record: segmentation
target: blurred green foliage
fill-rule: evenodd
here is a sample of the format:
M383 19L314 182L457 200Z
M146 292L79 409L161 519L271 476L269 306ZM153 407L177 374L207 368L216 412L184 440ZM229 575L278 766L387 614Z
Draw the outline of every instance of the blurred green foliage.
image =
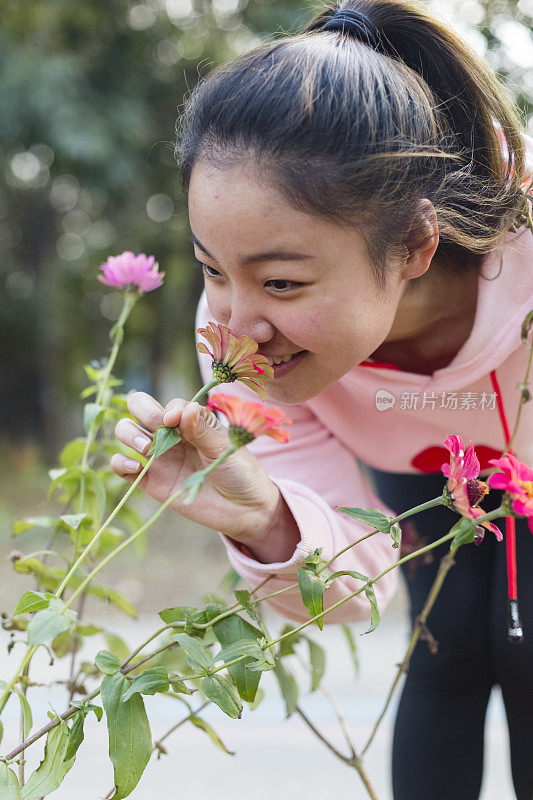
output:
M166 275L165 286L142 300L132 317L117 373L126 379L125 389L145 389L164 402L179 392L186 397L197 380L193 341L194 313L201 286L199 271L193 269L186 210L181 194L173 150L175 118L186 94L212 67L266 39L297 30L322 4L306 0L0 0L0 155L3 176L0 189L0 433L16 440L33 437L43 444L48 462L53 462L61 442L81 427L81 405L76 400L85 383L82 363L108 354L108 330L120 307L120 298L96 282L97 267L111 254L127 251L154 253ZM471 36L474 46L506 77L527 118L533 111L531 23L533 0L452 0L427 4L438 13L445 9L460 33Z

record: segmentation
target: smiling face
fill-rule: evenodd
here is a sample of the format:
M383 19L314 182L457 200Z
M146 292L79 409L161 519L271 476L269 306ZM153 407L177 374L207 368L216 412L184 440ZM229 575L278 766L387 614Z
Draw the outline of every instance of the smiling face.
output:
M399 269L388 269L385 289L378 287L362 237L354 228L334 223L324 217L303 213L287 203L280 193L258 181L252 169L241 166L220 169L198 161L192 172L189 190L189 213L196 257L203 265L208 306L215 322L229 326L235 336L247 335L259 343L259 352L276 361L300 352L298 357L274 368L275 379L267 382L268 399L291 404L303 402L319 394L366 358L385 341L393 323L406 281Z

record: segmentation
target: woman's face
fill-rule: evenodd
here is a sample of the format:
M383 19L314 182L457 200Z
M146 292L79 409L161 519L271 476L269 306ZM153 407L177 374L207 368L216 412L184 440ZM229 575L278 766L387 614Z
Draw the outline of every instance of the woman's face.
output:
M259 343L259 353L276 360L299 353L298 357L275 368L275 379L267 382L268 399L291 404L303 402L319 394L371 354L386 338L392 326L405 283L400 270L389 270L385 290L377 286L363 240L355 230L297 210L286 202L278 192L260 183L251 170L240 166L220 170L200 161L193 169L189 189L189 213L196 257L203 265L208 305L214 321L228 326L235 336L247 335Z

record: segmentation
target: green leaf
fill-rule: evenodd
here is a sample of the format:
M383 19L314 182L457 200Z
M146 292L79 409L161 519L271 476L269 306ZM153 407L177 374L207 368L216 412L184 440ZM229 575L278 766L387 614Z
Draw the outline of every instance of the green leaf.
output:
M0 760L0 797L3 800L21 800L22 796L20 790L19 783L16 775L8 766L6 762Z
M285 667L281 661L278 662L274 670L286 707L286 718L290 717L295 710L298 700L298 686L294 677Z
M242 703L236 686L226 677L216 674L202 678L201 683L202 690L206 696L231 718L241 718L242 712Z
M72 767L76 759L72 758L68 761L64 761L68 743L68 727L64 721L48 732L45 745L44 757L36 771L30 776L21 792L23 800L39 800L57 789L65 776Z
M83 521L86 520L90 524L94 523L90 515L86 513L82 513L80 514L66 514L61 516L60 519L61 521L69 532L78 530L78 529Z
M64 610L64 602L58 598L51 598L48 607L36 613L30 621L27 629L28 635L28 643L31 645L42 644L46 644L64 631L73 629L77 615L76 612L68 608Z
M116 800L127 797L137 785L150 758L152 747L150 728L141 694L134 694L127 702L122 702L122 697L129 685L127 679L119 672L104 677L101 687L101 695L107 721L109 740L109 755L114 768L115 793L112 797Z
M66 761L75 756L84 738L84 729L85 713L80 712L74 716L74 720L69 730L67 748L64 759Z
M32 517L17 521L13 523L13 535L17 536L27 531L36 527L45 528L52 528L55 521L55 517L39 516L37 517Z
M95 658L94 662L97 668L103 673L108 675L112 675L116 673L120 670L120 662L117 657L107 650L99 651Z
M311 692L315 691L318 687L325 671L326 661L326 656L323 648L310 638L306 637L309 648L309 656L311 668Z
M220 662L228 662L242 655L251 655L261 660L264 656L264 652L256 640L244 639L233 643L221 649L219 653L214 656L213 663Z
M326 587L326 579L319 575L317 575L310 569L303 567L299 567L297 571L298 581L302 600L312 618L323 611L323 594ZM315 622L321 631L323 628L323 618L319 618Z
M360 580L366 583L370 578L363 574L356 571L350 570L340 570L334 572L329 575L328 582L328 586L335 578L340 577L344 575L348 575L358 580Z
M235 642L246 640L258 642L262 639L263 633L235 613L214 623L213 628L216 637L223 648L228 647ZM253 658L248 658L229 667L228 671L239 692L241 699L252 703L255 697L261 676L259 672L249 670L245 667L253 663Z
M129 656L130 649L123 639L117 635L106 631L103 635L108 649L115 656L122 662Z
M109 587L101 586L90 584L87 590L89 594L106 600L118 608L130 617L135 618L137 617L137 612L134 606L122 595L117 591ZM74 589L75 584L70 583Z
M62 486L71 490L80 482L82 470L80 466L73 466L73 467L49 470L49 474L52 479L46 498L46 502L48 502L57 488ZM92 473L87 472L86 476Z
M18 695L21 707L23 722L23 729L24 739L27 738L31 730L33 724L32 711L26 696L20 688L16 687L12 690Z
M299 631L289 636L287 636L279 642L279 648L278 653L279 657L286 657L284 656L295 654L294 645L304 637ZM292 625L288 624L282 628L281 635L285 636L293 630Z
M357 646L352 632L350 627L346 624L342 624L341 628L345 637L353 665L354 665L355 677L359 677L359 661L357 651Z
M61 633L52 640L51 647L58 658L62 658L72 651L74 644L74 639L73 632L68 630ZM82 643L81 639L77 637L76 641L75 652L77 652L81 649Z
M151 445L145 456L148 456L155 454L155 458L157 458L171 448L181 441L181 437L176 428L170 428L163 425L157 428Z
M181 678L182 677L171 673L169 676L169 681L173 691L177 693L181 693L189 695L193 695L193 690L190 689Z
M251 602L251 596L249 591L244 589L236 589L234 593L236 600L242 605L243 605L247 612L254 620L258 620L257 614L254 607Z
M96 424L101 421L105 407L99 404L98 404L92 402L85 405L83 418L85 431L88 435L90 429L93 424Z
M391 525L390 519L382 512L378 509L371 509L343 507L336 507L337 510L370 526L384 533L389 533Z
M393 548L398 549L401 543L402 531L399 523L397 522L390 526L390 534L393 540Z
M379 625L380 621L380 617L379 613L376 599L373 587L371 584L366 584L365 589L365 593L370 603L371 607L371 625L369 629L363 633L367 634L371 632Z
M79 437L72 440L64 446L59 456L59 461L63 467L70 467L79 464L82 458L86 443L86 439L83 437ZM95 447L94 442L90 447L89 452L93 451Z
M258 707L260 703L261 703L265 696L265 695L264 691L260 688L258 688L255 698L253 702L249 703L249 707L251 711Z
M47 608L53 595L50 593L44 593L27 590L21 597L18 602L15 611L13 612L13 616L17 616L18 614L35 612Z
M162 667L154 667L145 670L135 677L133 681L123 695L122 702L127 701L133 694L138 693L145 695L153 695L157 693L163 693L169 691L169 679L167 671Z
M230 755L235 755L235 752L228 749L214 730L207 722L198 716L192 715L190 718L191 723L201 730L208 734L208 735L215 745L225 752Z
M202 672L206 672L213 663L211 655L208 650L195 639L185 633L179 633L174 636L186 653L188 662L193 670Z

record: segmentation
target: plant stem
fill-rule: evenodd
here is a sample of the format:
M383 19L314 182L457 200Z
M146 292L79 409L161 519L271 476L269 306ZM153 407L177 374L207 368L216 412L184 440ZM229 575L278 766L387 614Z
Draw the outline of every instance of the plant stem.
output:
M514 427L511 437L503 453L509 452L518 430L522 408L525 402L523 389L520 394L520 398ZM532 366L533 360L533 344L530 349L527 367L523 383L523 385L527 387Z
M194 396L190 402L196 402L204 396L208 394L211 389L220 384L220 380L214 378L201 388Z
M191 711L190 714L185 717L163 734L154 744L152 751L158 749L164 740L176 730L193 716L197 716L205 707L212 702L209 700L205 700L195 711Z
M79 565L86 557L97 541L129 497L133 492L138 484L150 467L155 457L153 454L142 471L103 524L95 536L80 555L67 574L56 591L54 596L60 597L67 584Z
M383 709L375 724L371 734L363 749L362 754L364 756L372 742L385 715L402 674L406 673L408 668L409 662L422 630L425 625L429 613L432 608L448 572L454 564L454 556L457 548L451 546L449 552L441 560L438 572L427 598L422 611L417 617L415 626L412 632L405 655L399 667L390 689Z
M357 756L348 757L343 754L330 742L324 736L314 725L309 719L298 705L294 708L304 721L317 737L341 760L350 766L354 767L358 772L371 800L378 800L377 795L368 777L361 758Z
M86 439L81 462L79 513L83 513L83 508L85 496L85 475L90 448L95 436L97 426L95 418L90 426ZM118 354L118 352L121 342L121 336L116 336L111 352L106 364L105 370L99 381L99 386L95 401L96 404L101 405L110 375ZM118 320L113 329L123 329L128 317L132 310L138 297L137 293L127 292L124 295L123 305Z
M85 587L110 561L150 527L172 502L173 502L185 491L183 486L177 492L170 496L138 530L132 534L109 553L105 557L85 578L73 592L69 599L65 603L63 610L69 607L75 598L82 592ZM232 445L220 456L203 470L193 474L205 476L213 470L229 456L235 451L236 447ZM107 519L106 525L111 520L113 516L127 497L126 495L110 517ZM84 552L86 553L91 545L97 538L96 536ZM154 457L153 455L144 471L148 468ZM141 478L143 473L142 472L138 479L135 483ZM135 484L133 484L130 490L134 488Z

